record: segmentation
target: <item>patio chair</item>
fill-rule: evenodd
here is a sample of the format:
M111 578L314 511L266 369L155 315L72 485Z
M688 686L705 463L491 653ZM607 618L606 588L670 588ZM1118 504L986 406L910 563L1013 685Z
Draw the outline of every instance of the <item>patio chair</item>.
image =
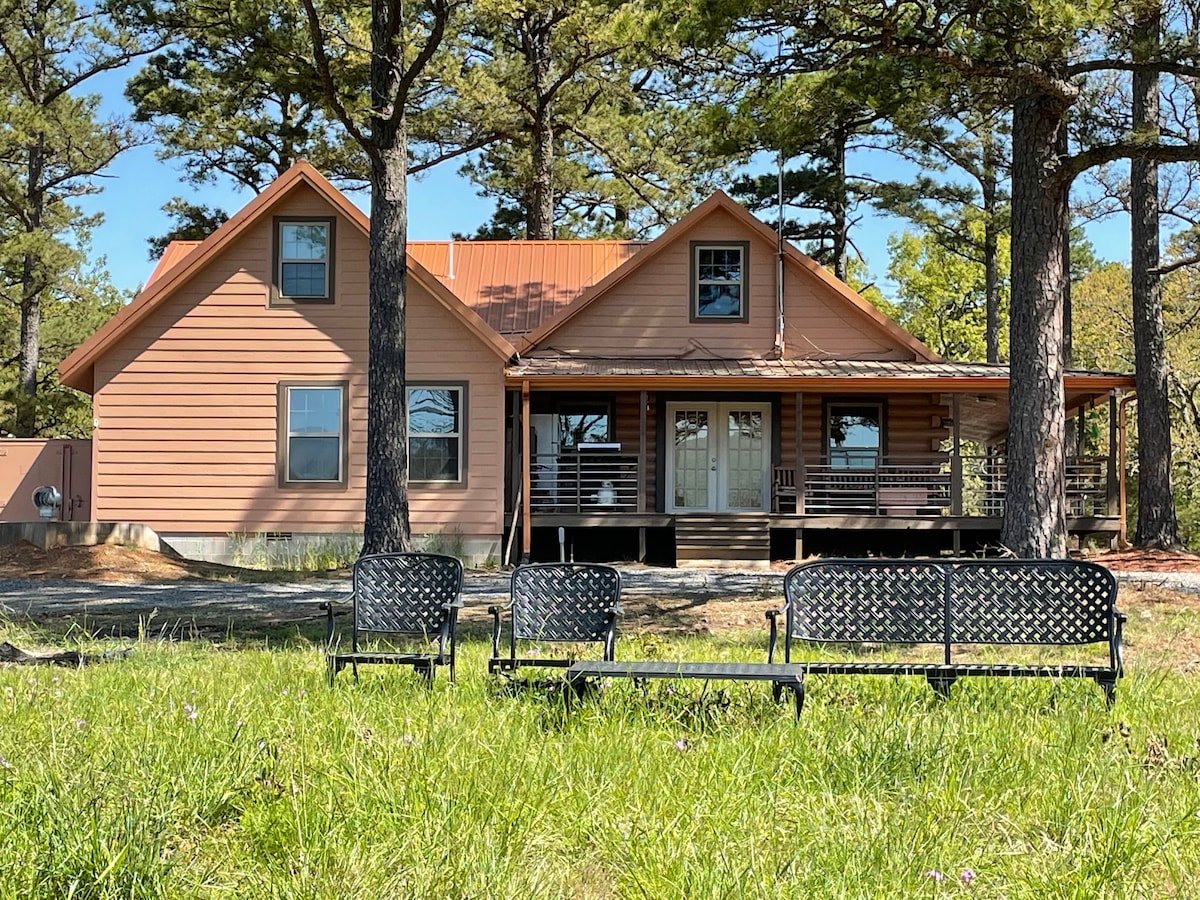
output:
M357 664L376 663L410 665L432 685L436 666L448 665L450 681L455 677L455 633L458 611L462 606L461 593L463 578L463 564L455 557L425 553L391 553L363 556L353 566L353 593L345 600L321 604L327 612L327 652L331 687L339 670L349 664L358 678ZM366 651L360 648L365 638L378 635L414 636L427 644L436 639L437 647L408 652L390 651ZM335 637L335 605L349 604L352 620L350 652L338 652Z
M521 666L550 667L568 667L573 660L562 658L518 657L518 641L589 642L602 643L604 660L614 660L616 619L621 610L619 604L621 584L619 571L609 566L591 564L553 563L522 566L512 573L510 602L504 606L490 606L489 611L493 617L493 649L488 664L489 673L514 673ZM502 657L500 649L502 613L507 610L511 613L508 654Z

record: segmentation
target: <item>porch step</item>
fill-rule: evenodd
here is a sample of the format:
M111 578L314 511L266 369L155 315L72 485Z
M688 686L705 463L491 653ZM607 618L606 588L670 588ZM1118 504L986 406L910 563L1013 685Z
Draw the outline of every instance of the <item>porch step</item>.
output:
M676 561L680 563L698 560L763 562L770 560L770 539L767 516L763 514L738 514L734 515L696 515L676 516L675 523Z

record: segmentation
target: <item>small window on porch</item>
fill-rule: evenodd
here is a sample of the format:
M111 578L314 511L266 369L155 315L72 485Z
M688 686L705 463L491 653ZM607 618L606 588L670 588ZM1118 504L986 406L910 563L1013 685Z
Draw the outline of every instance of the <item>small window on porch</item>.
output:
M882 448L882 403L832 403L827 406L827 453L829 465L836 468L871 468L878 464Z
M577 450L580 444L609 442L611 435L611 410L607 403L575 403L558 407L559 451Z

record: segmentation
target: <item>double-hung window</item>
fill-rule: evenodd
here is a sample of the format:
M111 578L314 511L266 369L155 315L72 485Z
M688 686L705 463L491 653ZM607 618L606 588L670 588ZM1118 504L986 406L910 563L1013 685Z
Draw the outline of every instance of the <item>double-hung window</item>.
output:
M749 244L745 242L714 244L691 242L692 261L691 272L691 321L748 321L747 261Z
M345 485L346 477L347 384L343 383L304 383L280 384L280 484L290 486L312 485L317 486Z
M465 465L465 406L466 388L462 385L426 385L408 387L409 422L409 481L422 482L458 483L464 481Z
M317 303L333 301L334 219L281 219L275 221L273 300L284 303Z

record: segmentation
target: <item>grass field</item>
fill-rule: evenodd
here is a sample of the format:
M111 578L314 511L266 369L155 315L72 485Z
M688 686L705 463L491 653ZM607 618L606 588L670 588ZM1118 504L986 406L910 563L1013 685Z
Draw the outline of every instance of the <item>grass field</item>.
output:
M945 702L915 678L813 678L800 722L761 685L614 684L572 704L554 689L507 690L484 675L488 646L476 636L463 643L456 685L441 672L432 692L407 670L380 666L327 687L321 650L302 637L249 644L141 640L127 658L78 670L19 667L0 669L0 897L29 898L745 897L1020 898L1200 897L1200 677L1180 653L1159 659L1155 647L1195 648L1200 622L1194 611L1172 615L1169 604L1130 622L1134 665L1110 711L1094 683L993 679L961 680ZM622 638L622 657L762 659L762 632L693 638L642 634ZM22 647L47 642L47 636L10 623L0 636Z

